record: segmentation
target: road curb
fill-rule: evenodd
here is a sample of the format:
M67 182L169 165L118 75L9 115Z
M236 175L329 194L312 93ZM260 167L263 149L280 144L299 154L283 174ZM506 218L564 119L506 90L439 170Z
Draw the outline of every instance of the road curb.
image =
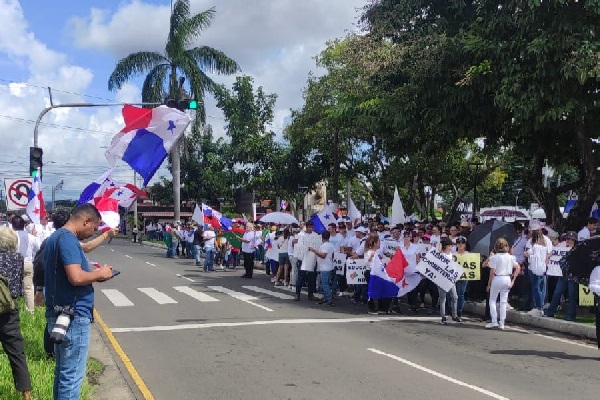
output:
M594 325L585 324L558 319L551 317L542 317L532 316L524 312L520 312L515 310L507 310L507 322L537 327L576 336L583 337L596 340L596 329ZM485 304L469 302L465 304L464 311L481 316L485 316Z
M93 324L94 329L91 330L89 356L101 362L104 366L104 370L99 379L98 386L94 386L94 399L101 400L135 400L143 396L137 397L130 383L127 379L128 373L123 367L119 365L109 345L103 335L101 328L98 324Z

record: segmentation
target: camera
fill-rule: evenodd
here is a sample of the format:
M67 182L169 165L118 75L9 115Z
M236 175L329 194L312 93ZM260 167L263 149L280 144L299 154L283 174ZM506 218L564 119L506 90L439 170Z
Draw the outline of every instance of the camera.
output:
M69 326L71 322L71 318L74 316L75 312L74 308L69 306L61 307L63 306L54 306L54 311L57 316L56 322L52 328L50 335L50 340L57 344L61 344L63 341Z

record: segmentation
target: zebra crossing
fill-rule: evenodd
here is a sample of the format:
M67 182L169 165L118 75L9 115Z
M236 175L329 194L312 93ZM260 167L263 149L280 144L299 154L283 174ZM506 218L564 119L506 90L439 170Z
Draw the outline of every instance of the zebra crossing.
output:
M215 296L220 293L269 311L273 310L255 303L266 297L269 297L281 300L294 300L293 296L288 294L255 286L248 285L240 287L245 291L252 292L254 295L220 286L207 286L208 291L201 291L199 287L181 286L174 286L162 291L152 287L144 287L136 288L137 291L144 294L144 302L151 302L161 305L177 304L184 298L191 298L202 303L207 303L218 302L221 300ZM120 290L116 289L101 289L100 291L110 302L114 306L120 308L129 307L133 307L137 304L132 300L127 295Z

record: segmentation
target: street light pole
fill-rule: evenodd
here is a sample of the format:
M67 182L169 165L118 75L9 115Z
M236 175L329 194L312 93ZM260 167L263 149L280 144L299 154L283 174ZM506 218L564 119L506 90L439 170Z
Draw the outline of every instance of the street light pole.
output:
M518 206L518 201L519 195L522 190L522 188L518 188L520 189L516 189L517 193L516 195L515 206L515 211L517 210Z
M55 209L55 194L57 190L62 190L64 182L64 180L61 180L58 184L52 187L52 210L54 213Z

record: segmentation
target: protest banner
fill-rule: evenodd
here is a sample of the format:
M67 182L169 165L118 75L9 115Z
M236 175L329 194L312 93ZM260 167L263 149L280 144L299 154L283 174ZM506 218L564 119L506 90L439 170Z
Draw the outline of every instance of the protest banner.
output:
M455 254L453 258L460 265L461 265L464 271L459 280L476 281L481 279L481 268L480 264L481 258L479 253L468 253L460 255Z
M360 259L348 259L346 262L346 274L347 284L351 285L362 284L367 284L364 274L367 266L367 261Z
M430 244L420 243L418 244L417 245L417 249L418 255L419 253L421 257L424 257L426 254L432 247Z
M594 296L589 287L585 286L586 285L579 284L579 305L582 306L594 306Z
M443 254L434 250L432 250L425 255L417 266L417 271L430 280L445 291L449 291L451 288L462 275L464 271L461 265L454 261L448 258Z
M384 253L387 254L395 254L396 250L400 247L400 244L397 242L393 240L386 240L383 242L385 247L384 249Z
M562 271L560 267L559 262L571 249L571 248L564 246L555 246L552 251L547 268L547 276L563 276Z
M302 261L301 270L312 271L313 271L315 266L317 265L317 261L316 254L311 251L305 254L303 259Z
M344 275L345 273L344 269L347 257L347 255L343 253L336 252L335 254L334 252L333 262L334 268L336 272L336 275Z

